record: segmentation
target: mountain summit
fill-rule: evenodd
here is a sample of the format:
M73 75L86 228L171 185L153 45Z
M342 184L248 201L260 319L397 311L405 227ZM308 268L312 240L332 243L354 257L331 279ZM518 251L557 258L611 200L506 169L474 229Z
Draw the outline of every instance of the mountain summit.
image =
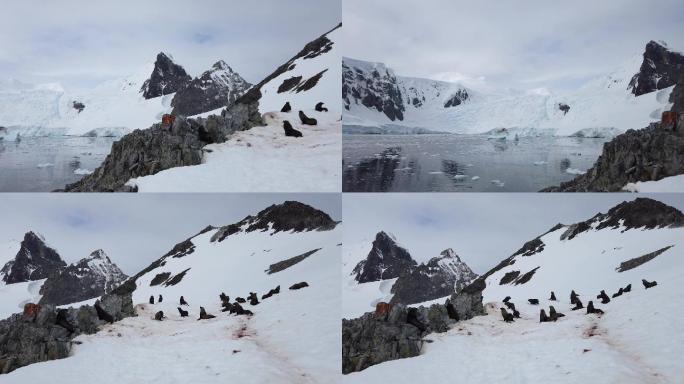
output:
M44 279L49 276L52 272L67 265L61 258L57 251L47 245L44 238L40 235L32 231L26 233L15 258L6 263L0 271L1 280L8 284Z
M140 91L145 99L149 99L169 94L176 92L185 86L191 79L183 67L175 63L170 56L162 52L157 55L154 68L148 80L145 81Z

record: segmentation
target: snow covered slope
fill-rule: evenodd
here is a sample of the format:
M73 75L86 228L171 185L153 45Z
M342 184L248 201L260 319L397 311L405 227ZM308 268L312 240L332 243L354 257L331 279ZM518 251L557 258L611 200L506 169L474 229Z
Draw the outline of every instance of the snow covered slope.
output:
M341 169L340 164L342 141L339 114L305 110L306 115L318 120L318 125L312 126L302 125L294 112L287 113L277 112L264 114L267 125L236 133L226 142L206 146L202 165L172 168L150 176L136 178L129 181L127 185L138 186L138 192L188 191L243 192L293 191L324 192L337 192L341 190ZM283 120L288 120L295 128L303 133L303 137L298 138L285 136L282 128Z
M341 24L330 31L309 43L296 55L281 66L274 72L253 88L252 92L259 90L261 94L259 101L259 110L263 113L267 112L280 111L285 102L290 102L293 111L304 110L312 110L318 102L323 102L325 107L329 109L331 114L339 115L341 111L339 99L340 92L341 62L341 56L339 44L341 37Z
M677 383L684 373L679 357L684 351L684 326L679 320L683 314L679 288L684 282L684 261L680 256L680 247L684 246L684 214L673 208L653 200L641 198L623 203L586 221L572 225L559 225L530 242L485 275L486 288L483 293L488 315L457 323L447 333L430 335L419 357L388 362L345 376L344 382L372 382L382 380L403 383L420 381L445 382L457 377L463 383L497 382L612 383ZM569 296L574 289L586 308L589 300L606 313L600 316L587 314L585 309L572 311ZM510 296L521 316L512 323L504 323L499 311L505 296ZM539 323L539 309L549 310L549 305L567 315L556 322ZM596 297L602 289L610 296L631 283L631 290L603 305ZM655 280L659 285L646 290L640 279ZM540 305L531 305L526 301L531 298L539 299ZM558 301L548 300L552 290Z
M343 98L345 106L344 125L376 127L391 124L458 133L485 133L497 128L518 129L523 134L537 133L541 130L548 130L560 136L567 136L583 130L603 131L636 129L645 127L651 122L659 120L662 112L670 109L669 96L673 86L634 96L630 83L645 59L640 55L636 55L610 74L590 81L578 90L564 93L552 93L545 89L492 91L482 91L465 87L461 84L398 76L383 64L343 58Z
M341 227L325 213L297 202L286 202L265 209L234 224L219 228L209 227L183 242L134 277L137 287L132 296L138 315L106 327L95 335L79 337L72 357L21 368L1 378L4 383L27 383L49 374L58 376L63 383L79 383L89 379L104 383L134 383L151 381L212 383L227 382L254 383L327 383L339 382L341 338L339 319L340 298L339 285ZM245 298L252 292L257 292L259 305L243 304L254 316L239 316L221 312L219 294L224 291L233 303L238 296ZM181 308L190 312L188 317L181 318L178 311L180 295L190 304ZM200 305L216 318L197 321ZM280 285L280 293L264 300L261 295ZM289 286L306 280L309 286L298 290L290 290ZM161 323L151 319L160 309L166 317ZM309 255L284 263L277 263L305 254ZM156 304L147 303L152 295ZM103 356L117 356L111 361ZM157 302L160 294L164 301Z

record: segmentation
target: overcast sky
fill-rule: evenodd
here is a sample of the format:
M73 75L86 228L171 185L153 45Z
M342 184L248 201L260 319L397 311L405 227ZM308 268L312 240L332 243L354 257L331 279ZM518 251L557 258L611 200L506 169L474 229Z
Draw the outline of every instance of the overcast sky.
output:
M633 200L637 196L626 194L527 194L523 193L493 194L482 193L474 194L417 193L409 194L394 193L390 194L343 194L344 219L343 244L355 244L366 239L373 240L377 232L381 230L392 233L397 237L398 242L407 248L415 260L422 262L439 255L442 250L451 247L476 273L483 273L522 247L524 243L544 233L557 223L570 224L585 220L600 212L604 213L624 200ZM684 194L659 194L651 197L684 211ZM360 256L365 258L370 247Z
M143 0L94 1L72 0L48 1L12 1L3 1L0 16L0 75L32 83L59 82L68 87L84 88L105 80L122 78L136 71L147 62L153 62L159 51L169 52L193 76L206 70L219 59L223 59L251 83L258 82L302 49L305 44L331 29L341 21L341 0L268 0L246 1L204 0Z
M32 230L42 234L48 243L56 249L68 264L89 255L93 251L101 247L126 274L133 275L167 252L176 244L195 234L210 224L217 226L232 224L273 204L279 204L287 200L301 201L327 213L335 220L341 220L341 202L338 194L127 194L1 194L0 199L0 244L13 239L22 239L25 232Z
M672 47L684 50L684 0L636 0L604 1L590 0L560 1L536 0L514 1L435 0L420 2L405 0L344 0L343 10L344 28L344 56L366 60L386 62L398 75L424 77L450 81L464 80L474 84L482 78L487 82L520 89L546 87L552 90L574 88L589 78L605 73L637 54L642 54L646 43L651 40L664 40Z

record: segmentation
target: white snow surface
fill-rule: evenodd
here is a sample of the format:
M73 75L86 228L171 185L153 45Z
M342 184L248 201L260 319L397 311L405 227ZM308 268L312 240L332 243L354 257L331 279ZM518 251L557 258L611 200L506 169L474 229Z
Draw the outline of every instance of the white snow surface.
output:
M30 303L37 303L42 296L39 292L46 279L39 280L10 284L0 281L0 311L0 319L4 319L15 313L21 313L25 304Z
M296 192L300 191L315 192L339 192L341 188L341 163L342 139L340 115L332 112L317 112L312 109L304 111L309 116L318 120L318 126L301 125L296 110L288 113L276 112L263 114L267 125L235 133L225 143L207 145L202 164L196 166L178 167L166 170L153 175L131 179L127 185L137 186L139 192L193 192L199 189L206 192ZM285 136L282 126L283 120L288 120L294 128L302 132L304 136L299 138Z
M168 257L163 265L139 277L133 297L139 316L105 326L98 334L76 338L83 344L75 346L72 357L31 365L17 370L3 377L3 383L29 383L48 376L59 377L61 383L97 382L102 383L133 383L162 381L166 383L332 383L340 381L341 330L339 320L340 297L339 286L341 227L330 231L314 231L295 233L254 232L233 234L220 242L211 242L215 229L193 237L194 251L182 257ZM247 297L250 291L257 292L261 302L258 306L242 305L255 313L253 317L229 315L220 311L219 293L224 292L233 300L236 296ZM269 265L317 248L321 249L302 261L282 271L269 275L265 273ZM150 286L150 282L158 273L171 272L172 276L189 268L182 280L174 286ZM189 317L181 318L177 310L181 294L188 301ZM197 321L200 306L204 306L208 313L216 315L214 319ZM280 293L262 301L260 296L278 285L282 286ZM310 286L299 290L288 290L289 285L306 280ZM156 298L161 294L164 299L162 303L148 305L149 295ZM162 322L153 321L153 315L162 309L166 317Z
M462 383L498 382L515 383L550 382L559 383L678 383L684 372L679 358L684 352L684 323L678 320L684 315L680 289L684 281L684 260L679 256L684 245L684 228L638 229L595 229L596 222L591 230L581 233L571 240L560 240L567 226L540 237L545 244L544 251L528 256L516 256L515 262L490 276L483 294L488 315L457 323L445 334L431 334L419 357L386 362L344 377L344 383L386 382L408 383L415 382L449 382L455 377ZM633 269L619 273L615 270L622 262L671 245L675 245L655 258ZM518 270L524 273L536 267L540 267L529 282L519 285L498 285L505 272ZM589 300L606 312L603 316L587 315L586 310L570 311L569 294L574 289L586 307ZM509 295L522 317L511 324L504 323L499 312L501 300ZM539 309L544 308L547 312L550 304L567 316L554 323L539 323ZM609 296L630 282L633 290L603 305L595 297L603 288ZM659 282L656 287L645 290L641 282L642 278ZM539 298L540 306L528 305L527 298ZM558 301L548 301L550 291L554 291Z
M517 129L520 135L539 135L538 131L551 130L553 134L560 136L579 135L609 137L627 130L645 128L649 123L660 120L662 112L671 109L668 99L673 87L635 97L628 88L629 81L639 70L642 59L641 55L637 55L608 75L592 80L575 91L555 93L545 90L519 90L481 91L458 84L427 79L396 76L398 86L402 93L405 109L403 121L392 121L383 113L351 101L350 110L344 110L344 125L370 126L374 127L392 124L457 133L485 133L498 128ZM383 64L344 58L345 64L367 72L377 68L394 73ZM444 108L445 102L459 90L466 90L470 97L459 106ZM413 106L412 97L425 98L421 106ZM566 115L558 107L560 102L571 106Z
M665 193L671 193L684 192L684 175L677 175L668 177L655 181L651 181L631 183L626 184L623 188L624 191L647 193L656 193L660 192Z
M325 107L329 109L330 113L339 116L341 112L340 96L341 92L341 56L340 52L341 28L337 28L325 35L333 43L332 50L312 58L299 58L293 62L294 68L283 73L268 82L261 87L262 96L259 101L259 109L262 113L280 111L284 104L289 101L295 114L300 110L312 110L318 102L323 102ZM302 82L325 70L323 75L315 86L308 90L298 92L294 90L278 93L278 87L287 79L298 76L302 76Z
M88 91L73 93L56 84L47 85L16 85L16 82L0 82L0 125L9 128L5 140L15 140L17 134L24 136L76 135L98 135L119 136L136 129L143 129L160 120L162 115L171 111L170 103L174 93L147 100L140 94L140 88L152 71L154 64L149 63L133 74L121 80L108 81ZM72 107L74 102L81 102L86 106L80 113Z

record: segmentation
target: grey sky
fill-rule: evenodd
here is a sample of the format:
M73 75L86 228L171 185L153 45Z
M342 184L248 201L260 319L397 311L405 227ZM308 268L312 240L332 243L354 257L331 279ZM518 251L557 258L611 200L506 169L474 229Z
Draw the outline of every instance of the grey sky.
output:
M557 223L570 224L588 219L599 212L605 212L622 201L634 199L638 196L626 194L529 194L522 193L494 194L481 193L477 194L460 193L455 194L426 193L396 194L343 194L344 219L343 244L357 243L365 239L373 240L376 233L381 230L393 233L417 261L422 262L438 255L443 249L452 248L477 273L485 272L520 248L526 242L545 232ZM684 211L684 194L660 194L647 196L663 202Z
M385 62L400 75L475 82L482 76L487 82L515 88L529 89L545 86L551 90L573 88L590 78L610 71L636 54L641 54L648 40L664 40L673 48L684 50L684 3L680 0L632 0L610 1L582 0L561 2L544 0L506 1L436 0L420 2L404 0L343 0L344 36L344 56L373 61Z
M89 255L95 249L102 248L121 269L128 274L134 274L167 252L176 244L195 234L208 225L227 225L238 221L248 215L256 213L272 204L279 204L286 200L301 201L327 213L335 220L341 220L341 202L338 194L98 194L1 194L0 199L0 243L14 239L22 239L25 232L31 230L41 233L69 264Z
M147 62L153 62L159 51L169 52L192 76L201 73L219 59L223 59L251 83L259 81L300 50L307 43L337 25L341 20L341 0L268 0L246 1L204 0L144 0L95 1L61 0L57 1L5 1L0 14L0 75L33 83L60 82L66 87L87 87L105 80L122 78L136 71Z

